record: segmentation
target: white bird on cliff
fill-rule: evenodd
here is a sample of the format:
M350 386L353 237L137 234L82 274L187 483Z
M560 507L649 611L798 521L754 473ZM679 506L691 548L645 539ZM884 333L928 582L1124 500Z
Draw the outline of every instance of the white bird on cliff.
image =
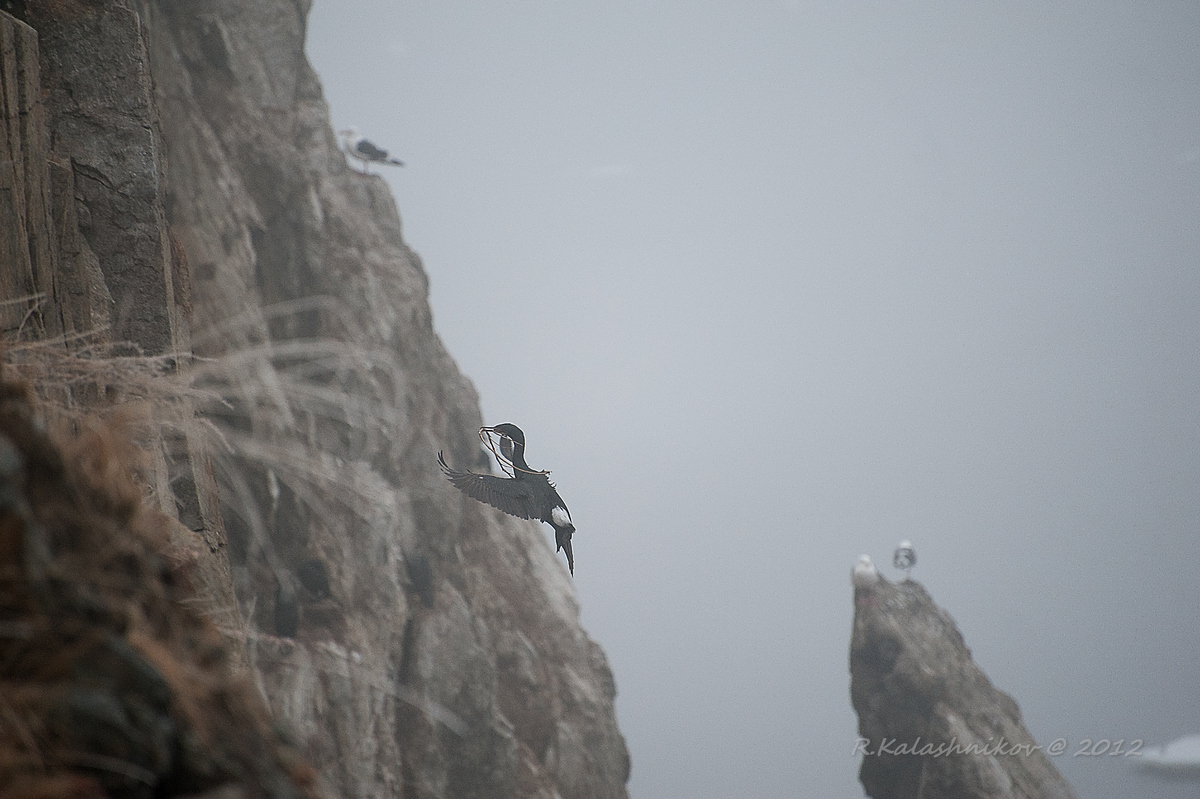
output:
M881 576L869 555L863 553L858 560L852 571L852 584L857 589L867 589L872 588L882 580Z
M369 163L378 163L389 165L404 166L404 162L398 159L389 157L388 151L377 146L359 133L356 128L351 127L338 132L341 137L341 146L347 155L358 160L363 163L363 174L369 174Z
M906 539L900 542L893 556L893 564L896 568L905 572L905 581L909 580L909 573L917 561L915 552L910 541Z

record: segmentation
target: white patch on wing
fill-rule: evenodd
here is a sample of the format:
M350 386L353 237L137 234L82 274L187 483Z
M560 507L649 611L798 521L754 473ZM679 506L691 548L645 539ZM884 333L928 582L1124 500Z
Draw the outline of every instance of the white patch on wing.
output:
M551 510L551 519L556 526L566 526L571 524L569 513L563 506L557 506Z

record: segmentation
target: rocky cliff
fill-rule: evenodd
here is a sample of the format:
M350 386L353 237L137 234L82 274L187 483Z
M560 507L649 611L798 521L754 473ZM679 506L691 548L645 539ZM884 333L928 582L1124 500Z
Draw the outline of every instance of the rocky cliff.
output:
M851 698L859 719L860 780L866 794L874 799L1076 799L1076 795L1023 725L1019 707L1010 696L995 688L975 662L952 618L935 604L919 582L890 583L876 573L856 575L855 608L850 654Z
M433 455L442 448L454 464L483 466L477 396L433 332L424 267L402 238L398 212L382 180L350 170L336 147L322 90L302 51L308 3L299 0L34 0L14 4L3 42L9 165L3 212L18 221L0 269L10 366L35 383L44 402L72 412L103 412L135 395L151 404L147 491L174 524L172 551L191 560L196 603L212 618L329 796L508 796L623 797L630 764L614 715L615 685L602 651L582 630L572 584L537 525L504 516L460 495L441 478Z

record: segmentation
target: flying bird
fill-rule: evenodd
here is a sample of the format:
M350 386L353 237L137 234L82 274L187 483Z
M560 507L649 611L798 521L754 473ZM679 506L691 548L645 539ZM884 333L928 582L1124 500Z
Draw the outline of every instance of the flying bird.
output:
M911 570L916 564L917 560L914 550L910 541L906 539L901 541L894 553L893 558L893 564L896 568L905 572L905 580L909 580L909 574Z
M369 163L378 163L389 165L404 166L404 162L398 159L390 158L387 150L382 149L361 135L356 128L351 127L340 131L342 148L349 156L363 162L363 174L369 174Z
M438 453L438 463L453 485L468 496L518 518L539 520L554 527L557 549L565 551L570 571L573 576L572 534L576 531L567 508L548 476L550 472L533 470L524 460L525 438L522 430L515 425L506 423L491 427L480 428L479 434L504 469L511 469L511 476L505 477L452 470L447 464L442 453ZM496 454L491 437L493 433L500 438L500 452Z

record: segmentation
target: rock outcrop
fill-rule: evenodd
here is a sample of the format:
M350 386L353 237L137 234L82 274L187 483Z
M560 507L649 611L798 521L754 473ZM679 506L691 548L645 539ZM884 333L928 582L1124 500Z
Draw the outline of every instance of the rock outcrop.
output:
M859 720L860 781L867 795L876 799L1076 799L1076 795L1023 725L1017 702L994 686L975 662L952 618L934 603L920 583L908 581L893 584L875 574L856 578L854 622L850 653L851 699Z
M304 56L305 0L31 0L11 6L29 27L10 19L4 41L10 153L15 153L4 214L20 212L25 239L12 238L0 271L5 328L11 342L49 341L75 364L91 359L156 373L143 384L158 431L148 438L147 490L172 523L172 552L187 555L201 606L233 647L279 722L316 769L328 796L435 796L624 797L630 761L614 717L615 684L601 649L581 630L575 592L538 525L504 516L460 495L439 474L433 454L442 448L455 465L481 467L478 398L434 333L423 265L402 239L399 215L382 179L351 170L338 150L317 78ZM44 368L35 382L45 400L98 412L130 397L116 370L67 392L55 390L55 368ZM28 375L36 358L18 348L10 358Z

